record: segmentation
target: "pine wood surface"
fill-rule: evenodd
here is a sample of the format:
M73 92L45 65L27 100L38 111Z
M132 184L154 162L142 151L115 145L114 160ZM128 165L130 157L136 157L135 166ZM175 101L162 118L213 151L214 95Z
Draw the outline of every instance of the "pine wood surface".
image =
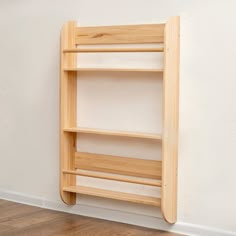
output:
M109 155L97 154L82 152L75 152L75 168L79 169L109 173L116 174L126 175L135 177L139 177L155 179L161 180L162 165L161 161L152 160L148 160L137 158L133 158L114 156Z
M84 27L77 27L76 34L76 44L86 45L97 44L130 44L137 43L135 44L142 43L140 44L149 43L164 43L164 30L165 24L145 24L143 25L122 25L106 26Z

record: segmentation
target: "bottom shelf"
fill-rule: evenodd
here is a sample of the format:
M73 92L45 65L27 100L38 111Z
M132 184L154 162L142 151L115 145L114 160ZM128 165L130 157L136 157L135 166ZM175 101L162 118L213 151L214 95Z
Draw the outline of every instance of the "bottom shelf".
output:
M161 202L160 198L151 197L147 196L134 194L126 193L115 191L108 190L95 188L91 187L81 186L68 186L70 187L65 187L64 186L63 191L77 193L94 196L113 199L124 201L126 201L133 202L141 204L151 205L155 206L160 207L161 203Z

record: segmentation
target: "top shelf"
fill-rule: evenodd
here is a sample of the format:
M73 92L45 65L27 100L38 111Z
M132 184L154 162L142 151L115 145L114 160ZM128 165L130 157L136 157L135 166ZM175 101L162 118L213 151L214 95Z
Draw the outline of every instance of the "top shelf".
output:
M62 51L65 53L99 53L97 52L102 53L123 52L164 52L164 48L162 47L158 48L83 48L65 49Z

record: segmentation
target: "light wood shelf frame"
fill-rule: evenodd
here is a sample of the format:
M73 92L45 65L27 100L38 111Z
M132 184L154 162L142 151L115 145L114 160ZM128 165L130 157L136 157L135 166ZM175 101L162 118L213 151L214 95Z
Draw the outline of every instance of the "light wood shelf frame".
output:
M78 27L75 21L71 21L65 24L61 32L60 101L60 192L62 200L67 204L72 205L76 204L76 193L144 204L160 207L162 212L163 218L168 222L174 224L177 219L177 167L178 145L178 107L179 73L179 47L180 17L172 17L164 24L131 25L117 26L82 27ZM162 134L156 134L136 132L105 130L90 128L76 127L76 103L77 95L76 93L77 73L82 71L103 72L148 72L163 73L163 125ZM139 158L121 157L98 154L76 152L76 133L114 136L152 140L161 143L162 147L162 161L144 160ZM164 57L164 68L158 69L122 68L77 68L77 53L123 53L125 52L133 53L140 52L148 52L163 53ZM152 186L161 188L161 198L114 191L76 185L76 175ZM150 48L140 47L111 47L107 48L101 47L91 48L89 45L136 44L149 44L152 43L162 43L165 47L154 47ZM86 49L83 45L88 45Z

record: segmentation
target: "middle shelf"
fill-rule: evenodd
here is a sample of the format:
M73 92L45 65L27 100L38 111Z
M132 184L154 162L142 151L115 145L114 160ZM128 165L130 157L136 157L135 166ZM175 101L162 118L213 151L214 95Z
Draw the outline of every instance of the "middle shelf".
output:
M64 128L63 131L68 132L82 133L91 134L105 135L116 136L129 137L147 139L151 139L160 141L162 140L162 136L160 134L156 134L139 132L133 132L121 131L107 130L91 128L72 127L70 128Z

